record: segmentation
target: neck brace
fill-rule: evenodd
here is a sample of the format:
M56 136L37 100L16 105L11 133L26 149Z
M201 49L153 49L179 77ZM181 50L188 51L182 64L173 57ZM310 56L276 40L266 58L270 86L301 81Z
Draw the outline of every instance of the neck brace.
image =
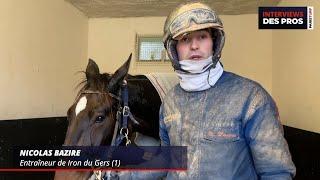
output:
M191 73L187 73L180 71L176 71L177 74L180 80L180 84L181 88L188 92L197 91L201 91L206 90L213 86L218 80L221 76L223 72L223 68L218 60L215 68L212 67L212 61L210 56L207 60L202 60L191 63L192 60L184 60L180 61L181 67L185 70L190 72ZM200 61L205 61L203 62Z
M209 58L202 60L183 60L179 61L181 69L182 69L188 73L195 74L199 74L204 72L210 68L211 68L212 64L212 56L209 57Z

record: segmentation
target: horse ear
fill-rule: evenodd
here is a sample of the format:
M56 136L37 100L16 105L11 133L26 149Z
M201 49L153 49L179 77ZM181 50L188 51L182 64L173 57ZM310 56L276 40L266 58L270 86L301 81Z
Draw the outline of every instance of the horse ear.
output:
M100 74L98 65L96 64L94 60L90 59L89 60L86 70L86 77L88 81L89 81L95 77Z
M108 88L109 92L113 92L117 87L120 87L117 85L120 85L126 76L127 76L131 60L132 54L133 53L131 53L126 62L113 74L108 84Z

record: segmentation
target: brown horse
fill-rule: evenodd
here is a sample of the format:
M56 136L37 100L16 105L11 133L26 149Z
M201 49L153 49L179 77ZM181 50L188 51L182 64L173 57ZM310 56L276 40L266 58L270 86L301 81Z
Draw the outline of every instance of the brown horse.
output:
M128 80L129 104L130 110L138 123L133 123L128 120L129 137L132 137L133 132L140 132L143 134L159 139L158 132L159 127L158 120L158 113L161 102L159 95L151 83L146 77L141 75L137 76L127 75L131 59L131 54L127 60L113 75L105 74L100 74L99 68L93 60L89 60L86 70L86 80L75 101L69 109L67 116L69 123L64 144L66 146L89 146L110 145L112 140L116 122L117 105L119 104L119 99L117 96L124 78ZM57 171L54 179L88 179L92 174L92 172L82 171L84 172L77 171L67 172L61 171Z

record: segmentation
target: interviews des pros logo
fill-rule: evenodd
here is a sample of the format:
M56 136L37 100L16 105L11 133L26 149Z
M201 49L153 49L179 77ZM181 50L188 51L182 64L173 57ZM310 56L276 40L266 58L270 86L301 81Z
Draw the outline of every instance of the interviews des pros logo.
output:
M313 7L309 6L305 7L259 7L259 29L306 29L311 30L314 28L313 21L314 23L313 14Z

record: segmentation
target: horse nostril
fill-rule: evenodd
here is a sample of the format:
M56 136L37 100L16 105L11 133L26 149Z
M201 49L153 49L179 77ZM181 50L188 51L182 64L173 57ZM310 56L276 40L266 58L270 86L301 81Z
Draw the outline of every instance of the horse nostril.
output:
M99 123L104 122L102 121L106 118L103 116L99 116L95 119L95 123Z

